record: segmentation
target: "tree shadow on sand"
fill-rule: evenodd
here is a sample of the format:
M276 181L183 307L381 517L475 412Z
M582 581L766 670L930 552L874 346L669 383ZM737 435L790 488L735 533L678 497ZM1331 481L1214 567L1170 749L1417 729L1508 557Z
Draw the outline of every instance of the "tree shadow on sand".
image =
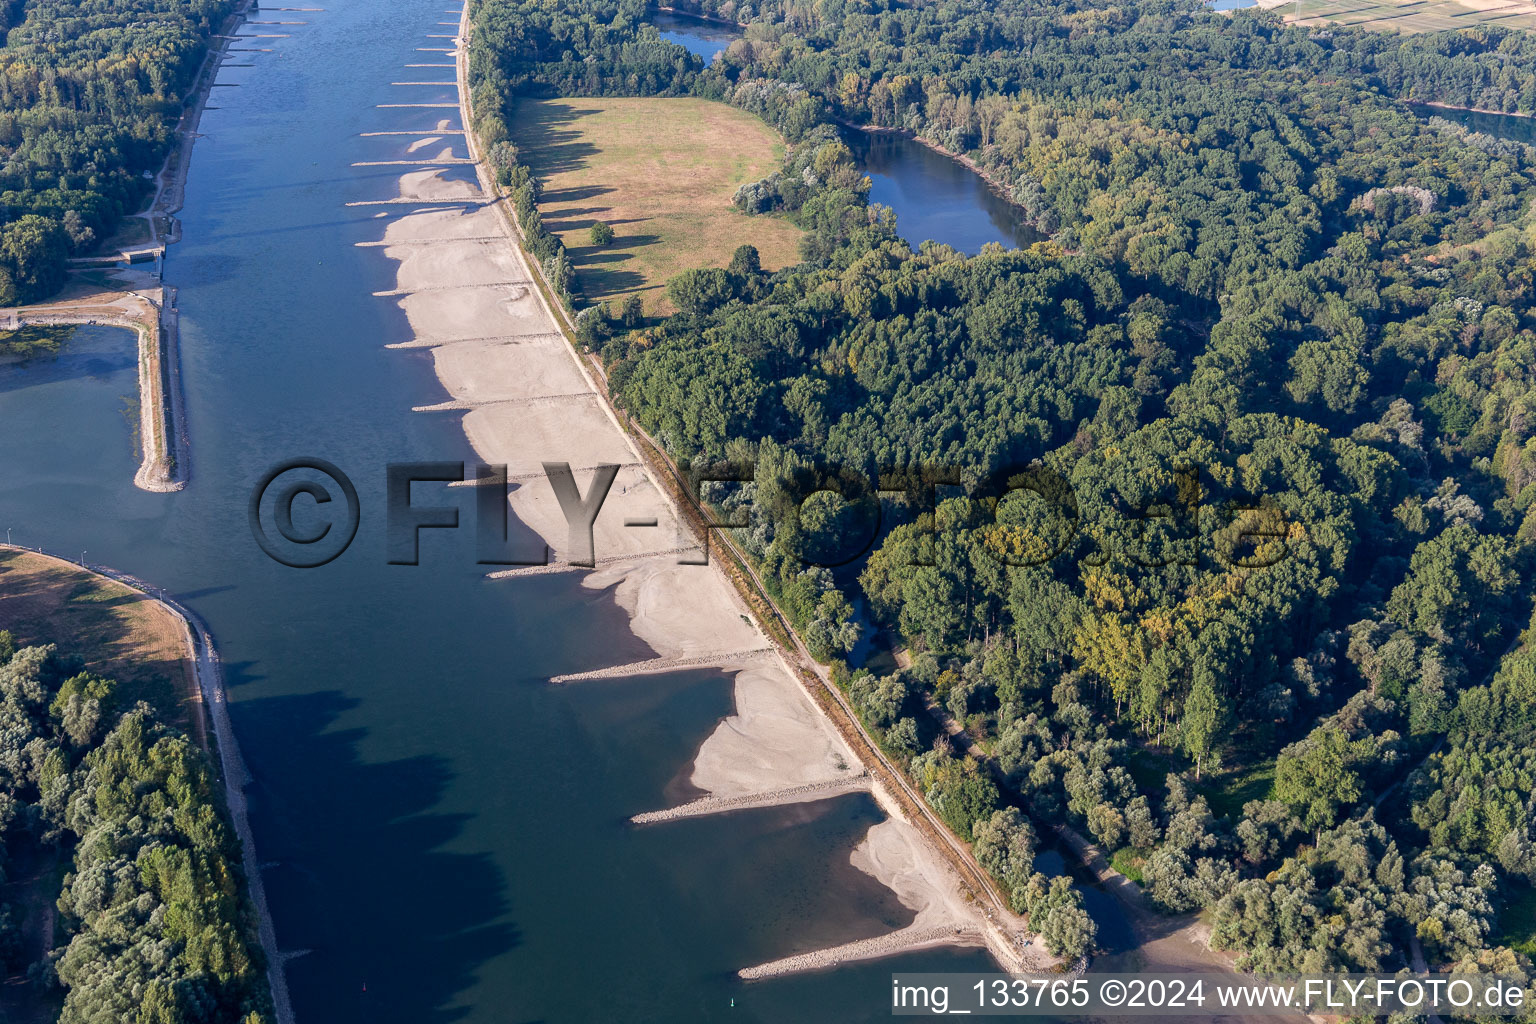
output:
M330 692L246 701L235 706L236 726L245 746L266 752L248 791L254 828L281 951L304 954L287 961L286 979L300 1019L377 1024L450 1024L471 1011L454 1003L475 981L479 966L519 945L520 931L508 919L507 884L488 854L452 853L445 849L462 831L466 815L433 813L453 776L444 758L427 756L365 764L357 749L367 730L332 728L358 701ZM224 666L231 687L252 681L249 664Z

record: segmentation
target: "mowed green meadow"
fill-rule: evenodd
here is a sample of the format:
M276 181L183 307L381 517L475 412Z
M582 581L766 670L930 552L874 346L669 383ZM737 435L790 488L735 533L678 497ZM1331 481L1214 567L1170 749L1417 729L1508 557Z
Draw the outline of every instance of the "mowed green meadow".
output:
M739 185L767 176L780 166L785 150L777 134L756 117L721 103L691 98L564 98L520 101L510 124L520 161L528 165L543 187L539 210L546 228L562 237L587 300L602 301L642 294L647 313L672 311L663 293L668 279L687 269L727 265L736 247L747 242L757 247L766 270L796 263L799 229L780 217L744 215L731 205ZM588 233L596 220L607 223L616 235L610 244L594 247Z

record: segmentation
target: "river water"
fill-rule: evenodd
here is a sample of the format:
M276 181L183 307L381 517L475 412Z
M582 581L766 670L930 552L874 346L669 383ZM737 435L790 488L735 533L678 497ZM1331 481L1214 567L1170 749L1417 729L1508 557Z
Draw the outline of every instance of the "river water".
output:
M181 494L149 494L131 487L136 458L123 400L133 392L132 338L124 331L82 329L58 362L0 369L0 523L18 542L87 556L165 587L209 621L224 661L235 729L252 773L252 820L279 940L300 1022L819 1021L884 1021L892 970L992 970L980 950L937 950L746 986L733 978L738 967L880 933L911 919L891 892L848 865L848 854L882 813L864 795L641 829L626 826L627 816L679 801L692 754L732 704L728 679L711 671L552 688L548 676L653 657L609 597L564 574L489 582L474 563L474 530L424 532L419 567L386 565L382 503L387 462L473 459L454 414L411 414L411 407L445 400L426 354L383 348L410 335L393 299L371 294L394 287L395 264L361 243L381 238L386 217L413 207L347 207L346 202L392 198L400 167L353 167L354 162L403 159L410 138L358 132L429 128L450 109L379 109L377 103L451 103L453 89L391 87L394 81L450 81L452 70L404 67L446 61L429 35L455 32L440 0L338 0L322 12L259 15L307 24L242 30L287 37L245 40L220 76L193 155L180 244L171 248L166 275L180 289L182 366L191 441L191 484ZM267 560L253 541L245 509L253 483L274 463L298 456L324 457L351 475L361 496L361 528L349 551L322 568L298 571ZM473 510L465 492L417 488L421 498Z

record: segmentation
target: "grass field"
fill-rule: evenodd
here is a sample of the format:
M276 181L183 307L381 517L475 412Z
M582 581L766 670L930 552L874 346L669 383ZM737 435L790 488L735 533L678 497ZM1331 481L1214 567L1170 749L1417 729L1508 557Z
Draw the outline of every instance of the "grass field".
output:
M46 643L56 643L62 652L80 655L90 671L116 680L126 704L142 699L154 706L167 721L191 732L198 743L206 745L201 713L191 705L198 699L195 682L187 661L182 620L140 592L51 557L10 549L0 549L0 630L10 630L18 647Z
M775 269L796 262L799 230L782 218L743 215L730 204L739 185L770 175L781 163L784 147L773 131L755 117L720 103L690 98L585 98L523 101L516 108L511 127L521 160L529 166L544 188L539 210L547 228L563 238L586 299L597 302L641 293L648 313L671 310L664 297L665 281L686 269L727 265L736 246L747 242L758 247L764 268ZM610 225L616 236L608 246L592 246L588 230L598 219Z
M1260 6L1281 10L1287 22L1312 25L1330 22L1373 29L1413 33L1463 28L1478 24L1492 24L1510 28L1536 29L1536 3L1531 0L1471 0L1461 3L1448 0L1305 0L1286 2L1282 0L1261 0Z

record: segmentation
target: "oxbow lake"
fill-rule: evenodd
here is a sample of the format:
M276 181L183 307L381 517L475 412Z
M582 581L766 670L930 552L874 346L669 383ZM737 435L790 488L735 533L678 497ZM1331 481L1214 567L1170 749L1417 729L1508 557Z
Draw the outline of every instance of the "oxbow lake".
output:
M665 11L654 11L649 20L660 32L662 38L682 46L690 52L702 58L706 64L712 62L722 54L732 41L743 36L741 31L728 25L689 15Z
M980 175L959 162L903 134L845 129L842 135L859 165L871 179L870 202L889 206L896 214L897 232L915 248L932 239L974 256L989 241L1011 248L1025 247L1046 237L1026 223L1021 209L997 194Z
M1027 246L1045 237L1025 223L1021 210L994 192L982 178L966 166L901 134L869 133L849 129L843 134L857 162L872 181L871 202L884 204L896 212L898 233L915 247L931 239L973 255L987 242L997 242L1011 248ZM657 10L650 19L665 39L677 43L710 63L742 34L732 27L686 15Z

